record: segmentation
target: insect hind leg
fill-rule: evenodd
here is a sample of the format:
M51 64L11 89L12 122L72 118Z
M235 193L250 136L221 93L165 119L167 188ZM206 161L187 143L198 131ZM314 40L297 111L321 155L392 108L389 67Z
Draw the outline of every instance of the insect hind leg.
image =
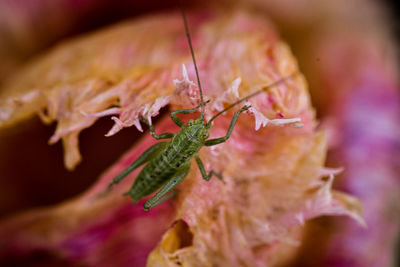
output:
M126 169L113 179L107 187L106 192L110 191L114 185L119 183L121 181L130 173L148 161L149 161L161 152L162 150L169 142L160 142L153 145L145 151L129 166Z
M173 177L165 184L159 192L158 192L144 204L144 209L147 211L152 208L160 204L170 198L170 195L167 195L170 191L174 189L180 182L182 182L189 172L190 168L190 163L184 167Z

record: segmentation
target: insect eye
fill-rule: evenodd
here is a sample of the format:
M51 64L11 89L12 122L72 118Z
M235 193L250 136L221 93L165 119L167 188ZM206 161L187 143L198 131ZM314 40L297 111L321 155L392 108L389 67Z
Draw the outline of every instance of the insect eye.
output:
M205 139L209 137L209 134L208 133L204 133L203 135L203 139L204 137Z
M189 120L187 124L188 126L192 126L193 124L193 120Z

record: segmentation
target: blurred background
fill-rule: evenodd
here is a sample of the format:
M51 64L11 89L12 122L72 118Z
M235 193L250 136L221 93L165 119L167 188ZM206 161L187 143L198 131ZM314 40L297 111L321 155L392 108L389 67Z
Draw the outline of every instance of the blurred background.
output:
M290 45L309 83L312 99L322 128L326 129L331 140L327 166L344 166L346 170L335 182L335 187L360 197L366 207L365 214L369 229L367 233L348 219L322 218L311 221L310 234L293 266L317 266L323 261L328 266L394 266L398 248L393 245L399 233L399 210L400 158L398 50L400 31L399 13L394 1L340 0L336 1L300 0L257 0L232 2L221 0L206 4L201 1L184 1L187 9L240 7L264 14L272 19L277 26L278 31ZM84 161L71 173L63 167L63 154L61 142L51 146L46 143L54 131L55 125L45 125L36 117L0 131L0 218L6 218L24 210L56 204L82 193L94 183L99 175L122 155L142 135L133 126L110 138L103 137L113 123L109 118L100 119L94 126L84 131L80 137L81 151ZM92 0L0 0L0 88L28 61L42 54L59 42L131 18L155 12L166 12L178 8L178 1ZM378 260L370 262L383 265L367 265L341 262L329 257L329 251L335 251L340 247L362 255L361 244L376 250ZM353 237L354 244L345 243L353 248L343 248L343 236ZM309 254L319 255L310 259Z

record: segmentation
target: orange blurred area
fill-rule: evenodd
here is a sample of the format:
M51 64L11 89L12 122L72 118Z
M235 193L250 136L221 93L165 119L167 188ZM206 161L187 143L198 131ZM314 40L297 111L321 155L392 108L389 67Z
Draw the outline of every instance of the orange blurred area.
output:
M207 14L193 17L189 26L201 37L194 40L195 53L208 56L200 70L209 68L214 63L219 75L203 77L205 88L228 87L232 75L242 72L241 66L232 70L228 58L235 41L223 41L234 35L235 27L229 28L229 35L217 34L226 22L196 30L199 25L212 20L214 10L224 15L242 11L267 28L261 28L267 40L282 40L289 45L264 52L271 61L273 75L296 64L306 80L297 80L288 88L288 101L275 106L291 107L285 116L298 115L295 107L300 102L307 106L301 114L306 121L305 133L281 129L254 131L252 116L241 120L233 148L226 148L239 167L248 150L255 149L253 164L265 161L275 178L264 183L265 188L274 188L276 179L289 179L291 187L296 182L297 172L311 180L315 166L343 167L344 171L335 178L333 188L361 200L364 208L363 217L367 225L365 229L349 218L324 216L315 219L313 214L307 217L305 225L292 227L287 234L290 238L263 244L252 243L261 232L254 233L243 226L242 217L230 213L225 226L231 230L222 234L221 221L215 220L222 212L208 207L225 200L220 185L202 185L192 173L174 205L164 206L152 216L114 196L90 208L86 201L125 165L125 161L149 143L147 129L142 133L134 127L127 127L112 137L103 136L115 125L110 116L93 119L93 125L80 125L79 146L82 162L75 160L68 167L68 145L62 145L64 131L58 134L57 127L69 129L77 119L68 120L68 113L56 114L46 126L36 114L49 112L50 101L61 97L45 93L47 103L32 104L29 112L8 124L4 107L13 106L14 114L25 113L26 103L19 99L0 103L0 225L4 226L4 242L0 244L0 266L3 253L11 256L5 257L4 266L72 266L83 262L88 266L105 266L117 258L116 266L143 265L150 254L150 264L163 263L167 266L164 253L180 254L188 266L196 266L192 261L190 249L195 245L216 237L216 246L235 235L237 244L244 240L251 249L251 256L233 255L259 259L258 266L323 266L342 267L397 266L400 230L400 151L399 36L400 22L394 1L263 0L237 1L220 0L215 2L183 1L187 12ZM122 55L88 56L89 52L102 51L106 44L94 44L87 54L79 54L79 42L106 33L104 29L129 19L145 20L158 15L167 17L177 13L180 1L78 0L0 0L0 101L17 92L38 91L41 83L57 87L64 78L73 87L78 84L69 81L69 75L80 78L78 73L61 75L49 67L55 62L59 50L60 60L73 58L64 69L81 69L74 62L84 65L87 57L99 71L95 74L110 80L111 85L125 74L150 79L157 77L162 85L170 83L171 87L146 91L140 97L146 100L168 95L172 88L172 78L181 79L180 65L188 58L187 47L180 40L163 43L157 31L174 34L181 31L165 22L166 28L152 31L141 30L143 53ZM273 190L260 199L260 207L247 210L270 210L278 217L266 221L280 224L280 217L291 212L267 206L289 191L286 186L278 192ZM109 71L120 68L120 64L148 59L156 61L165 58L166 66L141 64L135 71L118 75ZM185 104L174 100L152 119L155 125L168 130L168 112ZM227 159L215 158L213 152L204 152L208 165L226 165L227 173L242 174L243 168L232 167ZM234 247L231 243L222 250L207 248L221 266ZM81 91L75 90L65 108L61 100L56 105L67 110L77 104L73 100ZM234 191L240 198L252 186L238 179L234 182L246 191ZM242 78L244 88L257 75L250 71ZM245 16L237 20L237 24L255 31ZM220 135L227 126L227 120L222 118L215 130ZM100 64L114 57L121 57L116 64L105 68ZM336 195L352 213L351 201L342 196ZM55 78L43 75L32 77L36 65L39 74L55 72ZM124 36L114 42L118 44L135 37ZM107 83L99 83L99 92L106 92ZM211 195L211 200L205 205L195 206ZM52 135L62 139L49 146ZM315 158L305 152L307 147L316 154ZM226 52L226 60L213 60ZM110 100L108 108L114 108L119 104ZM202 234L208 230L204 225L210 225L210 237ZM209 258L208 253L198 253L197 257ZM195 211L206 213L201 221ZM238 266L250 266L249 262L237 262ZM311 104L308 97L302 86L309 89ZM178 52L172 49L176 44L182 49ZM127 93L127 103L135 98ZM305 219L297 214L297 224ZM293 180L285 176L292 170ZM289 159L280 161L274 154ZM275 107L267 115L275 115ZM196 41L212 40L203 44ZM326 133L323 139L318 132ZM77 51L73 56L67 51ZM253 165L250 159L246 166Z

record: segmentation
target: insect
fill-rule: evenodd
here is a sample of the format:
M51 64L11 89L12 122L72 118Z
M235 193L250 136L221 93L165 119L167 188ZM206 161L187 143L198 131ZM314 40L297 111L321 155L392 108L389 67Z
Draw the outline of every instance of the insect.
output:
M194 108L171 111L170 116L173 122L179 126L180 130L176 133L168 133L156 134L154 130L154 126L149 124L144 118L140 117L141 121L149 126L150 133L156 140L167 139L172 140L157 143L150 147L137 158L133 163L111 181L107 188L109 190L116 184L122 180L130 173L142 165L147 163L140 172L132 187L125 195L128 195L136 202L161 188L157 193L144 204L144 209L148 210L168 199L168 193L172 190L185 179L189 172L192 159L194 158L198 166L204 180L209 181L214 175L222 181L222 174L212 170L207 173L198 153L203 146L212 146L220 144L228 140L234 128L236 122L240 114L250 108L247 104L235 113L230 123L229 127L225 136L213 139L208 139L212 123L216 118L228 110L254 96L264 91L266 88L261 89L250 95L235 102L216 114L207 122L204 121L205 106L207 103L204 99L196 62L186 18L182 3L180 4L181 11L186 34L195 70L200 97L200 105ZM194 120L189 120L186 124L177 117L177 115L193 113L197 112L200 107L201 111L200 117ZM268 88L275 86L292 76L291 75L272 84Z

